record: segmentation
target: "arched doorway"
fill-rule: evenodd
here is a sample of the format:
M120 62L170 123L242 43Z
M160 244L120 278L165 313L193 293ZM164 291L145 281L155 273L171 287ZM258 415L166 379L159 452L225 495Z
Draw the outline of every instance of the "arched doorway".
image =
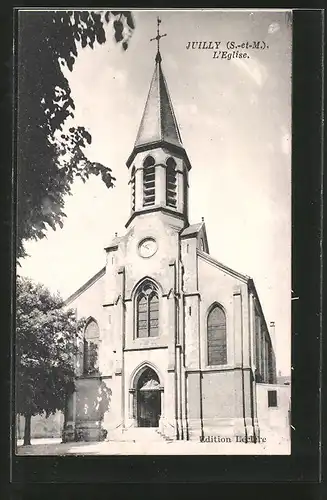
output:
M155 371L149 367L146 367L139 376L136 386L136 391L135 395L136 403L136 409L137 427L158 427L161 413L161 390L159 378Z

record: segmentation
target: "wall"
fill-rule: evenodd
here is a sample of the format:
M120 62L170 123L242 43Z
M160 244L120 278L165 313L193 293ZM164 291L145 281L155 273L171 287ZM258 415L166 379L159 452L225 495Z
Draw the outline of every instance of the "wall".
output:
M131 410L132 397L129 392L132 377L138 366L145 362L151 362L157 371L164 387L163 400L163 407L167 418L174 418L174 376L168 369L174 370L175 366L175 346L176 324L174 291L177 286L177 264L179 255L178 234L178 227L179 221L172 217L156 212L140 215L133 220L125 236L121 237L117 245L113 247L108 256L106 286L105 292L108 314L112 317L111 336L114 340L115 354L112 385L113 396L112 417L116 423L111 425L116 428L123 423L128 426L132 425ZM147 277L154 281L158 287L159 309L159 333L157 337L138 339L136 335L134 308L135 304L135 295L138 285ZM151 258L143 258L139 255L138 248L139 243L145 237L151 237L156 240L158 247L156 252ZM124 299L124 303L119 298L119 293ZM124 342L124 352L121 350ZM123 339L123 330L125 334Z
M272 432L276 432L283 436L287 437L289 433L289 415L291 392L291 386L272 384L256 384L257 409L258 413L258 420L260 428L264 430L261 431L266 433L266 429L270 429ZM277 407L268 407L268 390L277 390Z
M137 283L146 276L149 276L160 283L163 293L166 295L173 286L172 280L169 271L169 264L173 261L178 261L178 227L175 227L179 220L159 213L150 213L148 214L140 215L133 221L133 225L127 234L125 240L125 245L123 259L121 259L120 264L125 266L126 276L126 298L131 298L132 291ZM138 249L139 242L146 237L152 237L157 241L158 249L156 253L150 258L143 258L139 256Z
M179 329L181 345L185 347L186 393L188 417L197 425L202 416L204 426L208 431L218 425L225 427L239 419L241 425L251 426L253 417L253 388L251 358L251 310L246 277L225 268L207 254L198 250L199 235L181 239L181 257L179 251L178 220L158 212L139 215L131 223L125 236L116 238L107 249L106 274L87 289L68 306L77 308L80 316L92 316L97 320L100 330L100 371L112 393L110 410L105 414L104 427L108 430L131 424L131 395L129 391L135 371L145 362L151 363L158 372L164 388L163 399L163 414L171 423L175 417L177 394L175 381L176 359L176 336ZM159 337L145 339L135 339L134 302L136 287L146 276L157 282L159 299ZM222 306L226 314L227 348L227 364L222 366L207 366L207 316L210 306L216 302ZM158 250L150 259L141 258L138 252L138 244L145 237L154 237L158 243ZM80 393L78 400L84 394L93 397L90 382L85 379L79 381ZM183 293L180 298L174 293L179 291L181 286L178 263L180 256L184 266ZM77 403L77 417L82 418L82 407ZM176 316L176 306L181 308L180 318ZM260 409L262 421L266 419L264 412ZM259 403L263 405L262 399L259 390Z
M190 434L194 436L199 432L199 424L196 420L202 415L204 434L229 436L235 433L244 434L246 428L248 433L253 434L253 378L251 370L251 350L249 298L246 277L225 268L207 254L196 249L199 241L194 237L182 240L182 257L185 268L184 277L185 311L185 340L188 395L188 413L190 420ZM207 356L207 318L210 307L215 303L220 304L226 313L227 365L209 366Z
M205 420L211 421L212 419L231 418L236 417L235 398L234 400L235 388L234 371L230 370L229 371L213 372L203 372L202 389L202 394L203 416Z
M105 280L104 276L101 276L97 281L84 290L74 299L66 306L69 308L76 308L78 313L78 318L83 317L87 318L90 316L94 317L99 324L100 328L101 328L100 322L101 323L103 316L104 284Z
M99 366L101 374L107 374L109 362L112 356L112 353L107 344L108 336L108 316L107 311L103 308L106 279L105 275L100 277L97 281L87 288L68 305L67 308L72 308L77 310L77 317L87 319L90 317L94 318L98 324L100 333L99 344ZM82 354L83 348L83 340L82 336L79 340L79 345L81 352L81 356L77 358L76 373L80 377L83 373L83 369L82 362L83 358ZM103 358L103 353L106 352L104 360Z
M258 298L255 298L251 293L251 302L253 318L252 336L253 350L253 365L256 375L257 382L262 383L276 383L276 368L275 355L270 334L268 330Z
M217 267L200 257L198 258L199 280L199 290L201 294L200 320L201 340L201 365L210 369L207 364L207 337L206 333L207 327L207 317L209 309L215 301L222 306L225 312L226 316L227 350L227 365L234 366L238 361L238 353L241 349L242 331L235 331L235 310L233 298L234 289L242 285L239 280L229 275ZM244 335L248 334L245 324L244 327Z
M164 406L169 414L173 414L174 385L172 376L167 375L168 368L174 369L175 355L174 356L176 327L174 290L177 285L176 279L178 271L174 262L178 260L179 253L178 236L178 226L181 222L172 217L157 212L142 215L133 220L125 237L116 237L108 248L106 260L106 274L88 288L68 306L77 308L79 317L93 316L99 324L100 332L99 361L100 374L105 377L105 382L112 391L111 408L104 416L103 426L110 431L119 427L129 419L130 396L128 391L131 375L137 364L147 360L152 361L164 375ZM136 285L147 276L158 283L160 328L158 337L147 339L136 339L134 329L134 294ZM77 414L77 420L87 420L78 401L82 397L93 399L93 391L87 378L78 380L78 390L75 396L75 410ZM138 252L138 244L143 238L153 236L158 243L158 250L150 259L143 259ZM125 353L122 348L124 343Z

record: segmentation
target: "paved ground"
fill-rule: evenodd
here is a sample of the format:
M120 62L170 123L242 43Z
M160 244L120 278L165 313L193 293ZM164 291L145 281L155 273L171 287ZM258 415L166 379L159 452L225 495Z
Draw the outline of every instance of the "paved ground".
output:
M290 451L288 442L281 442L269 447L263 444L241 443L211 443L189 442L156 442L155 446L149 442L111 442L107 441L99 443L61 443L59 439L33 439L31 446L22 446L22 441L18 442L17 455L32 455L36 456L43 455L131 455L227 455L288 455Z

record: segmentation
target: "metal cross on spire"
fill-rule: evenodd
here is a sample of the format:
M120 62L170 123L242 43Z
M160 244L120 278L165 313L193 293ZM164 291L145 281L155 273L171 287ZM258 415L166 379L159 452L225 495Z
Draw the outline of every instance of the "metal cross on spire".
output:
M149 40L152 41L156 40L157 42L157 49L156 62L161 62L160 47L160 40L163 36L164 37L168 35L166 34L161 35L159 27L160 27L161 20L158 16L157 19L157 36Z

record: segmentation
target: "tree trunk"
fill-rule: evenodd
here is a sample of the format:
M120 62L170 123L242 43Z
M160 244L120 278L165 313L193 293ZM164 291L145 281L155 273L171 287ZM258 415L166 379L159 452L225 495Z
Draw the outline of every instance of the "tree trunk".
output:
M24 438L24 445L30 445L31 443L31 415L29 414L25 415L24 414L25 419Z
M20 426L21 428L21 423L20 414L17 414L16 417L16 440L22 439L21 438L21 431Z

